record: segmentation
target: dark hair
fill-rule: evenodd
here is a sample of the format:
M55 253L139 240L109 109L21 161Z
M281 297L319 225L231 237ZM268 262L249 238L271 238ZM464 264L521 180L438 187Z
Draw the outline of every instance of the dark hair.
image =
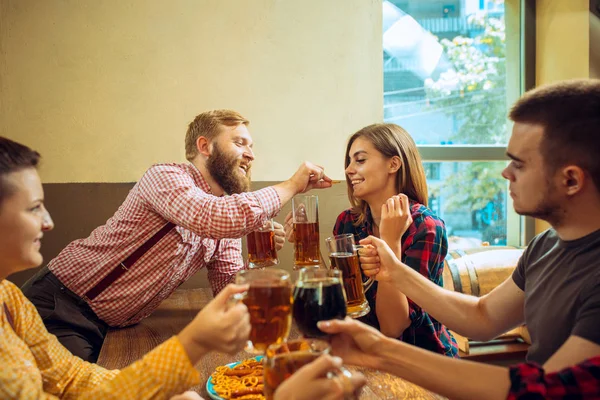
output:
M513 122L537 124L543 126L543 136L540 149L546 168L550 173L561 167L571 164L579 166L591 177L596 189L600 191L600 157L597 152L600 147L600 79L580 79L565 81L539 87L524 94L515 104L510 111L509 117Z
M354 141L359 138L363 138L371 142L378 151L388 158L398 156L402 163L401 169L397 172L396 189L398 193L404 193L410 199L426 206L428 205L428 192L425 173L420 155L414 141L408 132L398 125L389 123L380 123L367 126L356 132L349 138L346 149L344 165L346 169L351 161L349 154L350 149ZM346 176L348 196L354 214L358 215L357 224L364 223L368 206L366 201L355 198L350 178Z
M248 126L249 121L236 111L225 109L218 109L205 112L200 114L189 124L185 140L186 158L190 161L194 159L198 153L196 146L196 142L199 137L203 136L211 140L219 134L222 125L232 127L236 127L241 124Z
M39 162L40 154L26 146L6 138L0 136L0 204L12 193L12 189L5 179L6 175L27 168L36 168Z

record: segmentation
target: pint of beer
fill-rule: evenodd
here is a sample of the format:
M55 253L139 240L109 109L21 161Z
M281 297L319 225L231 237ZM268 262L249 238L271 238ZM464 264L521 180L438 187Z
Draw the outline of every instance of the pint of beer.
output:
M318 208L318 197L315 195L300 195L292 198L292 207L293 225L295 240L294 244L295 254L295 259L294 263L296 268L311 265L319 265L320 261L319 229Z
M276 250L275 244L274 227L273 220L269 218L261 228L247 235L247 243L249 267L252 268L262 268L277 265L279 261Z
M331 348L328 342L316 339L298 339L275 345L269 346L265 354L264 361L264 394L267 400L272 400L276 389L287 379L304 366L312 362L322 355L330 353ZM359 396L359 392L355 391L351 383L352 377L352 373L344 367L326 373L328 379L336 379L343 388L343 400L357 400Z
M292 285L289 273L280 269L271 268L267 269L260 269L242 270L236 276L236 284L249 284L249 289L242 297L243 303L247 306L250 316L251 330L246 350L251 353L262 354L269 345L285 342L289 334L292 320Z
M325 239L328 248L331 267L342 272L347 301L347 307L348 315L354 318L363 316L370 312L370 308L365 296L365 292L371 287L373 280L371 277L367 281L363 282L357 251L360 246L355 245L353 234L343 234Z
M333 269L328 269L312 267L304 267L299 272L299 276L294 289L293 317L299 330L304 337L313 338L328 336L317 327L317 322L335 319L345 319L347 311L346 298L344 291L341 271Z
M278 386L303 366L313 361L323 354L329 354L330 350L330 345L325 341L314 339L299 339L276 345L270 345L265 354L264 360L264 393L267 400L272 400L274 397L274 393Z

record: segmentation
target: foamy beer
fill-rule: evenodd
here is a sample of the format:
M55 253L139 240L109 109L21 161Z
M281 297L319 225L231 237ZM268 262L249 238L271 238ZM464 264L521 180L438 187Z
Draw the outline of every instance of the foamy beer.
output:
M247 235L247 243L249 267L252 268L259 268L277 265L279 261L276 250L275 243L274 225L272 219L268 219L260 229Z
M316 339L298 339L275 345L269 346L265 354L264 361L264 393L267 400L273 400L276 388L303 366L315 360L323 354L329 354L331 350L329 343L325 341ZM336 371L328 373L327 377L330 379L336 378L341 382L344 389L344 399L351 400L358 398L358 394L352 391L352 386L349 382L352 375L348 370L343 367Z
M319 229L318 208L318 197L315 195L300 195L292 198L292 207L293 227L295 239L294 243L295 255L295 267L299 268L310 265L320 265Z
M241 270L236 276L236 284L249 284L249 290L241 297L243 302L247 306L250 316L251 330L246 348L249 353L263 354L269 345L281 343L287 339L290 331L292 319L292 285L289 273L280 269L270 268L268 269L261 269Z
M363 316L370 312L370 308L368 302L365 297L365 293L371 286L374 280L370 278L363 282L363 279L357 253L357 249L363 246L355 245L354 234L343 234L325 239L328 247L330 260L332 268L340 270L342 273L347 302L347 315L356 318Z

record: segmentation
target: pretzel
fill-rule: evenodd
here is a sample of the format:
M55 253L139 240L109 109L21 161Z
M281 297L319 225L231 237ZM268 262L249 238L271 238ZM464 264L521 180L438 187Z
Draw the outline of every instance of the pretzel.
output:
M248 400L265 400L263 393L263 363L254 359L247 359L242 361L233 368L226 366L219 366L211 376L214 391L223 399Z

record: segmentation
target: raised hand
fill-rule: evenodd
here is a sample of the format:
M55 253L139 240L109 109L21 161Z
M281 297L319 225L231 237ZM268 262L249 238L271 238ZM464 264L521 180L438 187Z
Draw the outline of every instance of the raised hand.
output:
M342 400L345 393L355 393L367 382L361 373L353 373L351 379L344 378L343 383L341 378L335 378L331 379L327 378L327 372L338 370L342 365L342 360L337 357L332 357L328 355L322 355L317 359L301 368L279 386L275 393L274 400L312 400L316 399L329 400Z
M315 164L305 161L300 166L294 175L289 180L296 186L296 193L303 193L313 189L328 188L332 186L332 180L324 174L324 168Z
M408 197L404 194L399 194L389 198L382 206L381 213L381 220L379 228L380 238L386 242L394 251L399 252L402 245L401 241L402 237L412 223L412 219Z

